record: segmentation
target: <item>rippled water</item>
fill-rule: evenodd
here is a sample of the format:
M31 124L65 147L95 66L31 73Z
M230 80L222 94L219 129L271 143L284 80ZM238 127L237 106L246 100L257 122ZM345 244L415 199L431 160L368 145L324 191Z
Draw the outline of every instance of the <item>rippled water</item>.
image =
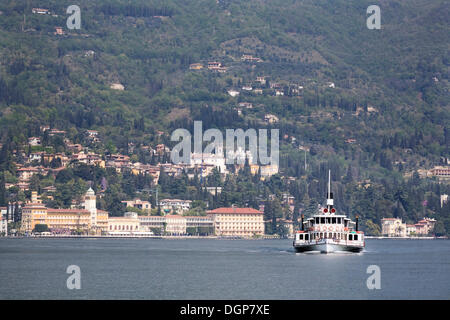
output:
M367 240L365 252L357 254L300 254L293 252L291 240L225 240L203 239L173 240L149 239L0 239L0 299L450 299L450 240ZM69 290L66 286L67 275L66 268L70 265L78 265L81 270L81 290ZM379 265L381 272L381 290L368 290L366 283L369 276L366 272L369 265Z

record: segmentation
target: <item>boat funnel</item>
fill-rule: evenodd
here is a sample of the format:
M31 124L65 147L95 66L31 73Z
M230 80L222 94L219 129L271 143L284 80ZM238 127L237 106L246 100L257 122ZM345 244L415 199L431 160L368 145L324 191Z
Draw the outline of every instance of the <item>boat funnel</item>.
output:
M327 206L333 206L334 204L332 191L331 193L331 170L329 170L328 185L327 202Z

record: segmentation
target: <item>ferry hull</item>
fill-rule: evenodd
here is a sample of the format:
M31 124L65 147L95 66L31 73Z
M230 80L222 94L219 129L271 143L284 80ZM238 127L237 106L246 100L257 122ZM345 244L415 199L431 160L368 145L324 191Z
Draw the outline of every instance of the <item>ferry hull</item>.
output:
M363 246L355 245L334 244L332 243L319 243L317 244L300 244L298 245L294 244L294 249L298 252L319 252L324 253L345 252L352 252L356 253L361 252L364 248Z

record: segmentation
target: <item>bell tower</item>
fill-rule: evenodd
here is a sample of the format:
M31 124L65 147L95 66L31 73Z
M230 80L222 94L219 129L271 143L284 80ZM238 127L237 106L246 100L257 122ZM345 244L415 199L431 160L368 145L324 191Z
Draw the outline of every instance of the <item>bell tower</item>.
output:
M96 196L94 191L91 187L85 194L84 207L86 211L87 209L90 213L91 221L91 226L96 226L97 222L97 217L96 200Z

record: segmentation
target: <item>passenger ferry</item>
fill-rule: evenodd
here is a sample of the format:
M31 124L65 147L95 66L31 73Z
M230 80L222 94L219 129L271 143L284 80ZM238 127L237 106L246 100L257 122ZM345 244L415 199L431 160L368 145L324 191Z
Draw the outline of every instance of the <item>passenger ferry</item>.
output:
M319 212L312 217L305 220L303 213L301 216L301 230L297 231L293 242L293 246L297 252L319 252L323 253L342 252L361 252L365 246L364 233L358 230L358 216L356 216L356 222L351 221L345 214L338 214L334 206L333 195L331 192L331 180L329 171L328 191L327 196L326 207L321 208Z

